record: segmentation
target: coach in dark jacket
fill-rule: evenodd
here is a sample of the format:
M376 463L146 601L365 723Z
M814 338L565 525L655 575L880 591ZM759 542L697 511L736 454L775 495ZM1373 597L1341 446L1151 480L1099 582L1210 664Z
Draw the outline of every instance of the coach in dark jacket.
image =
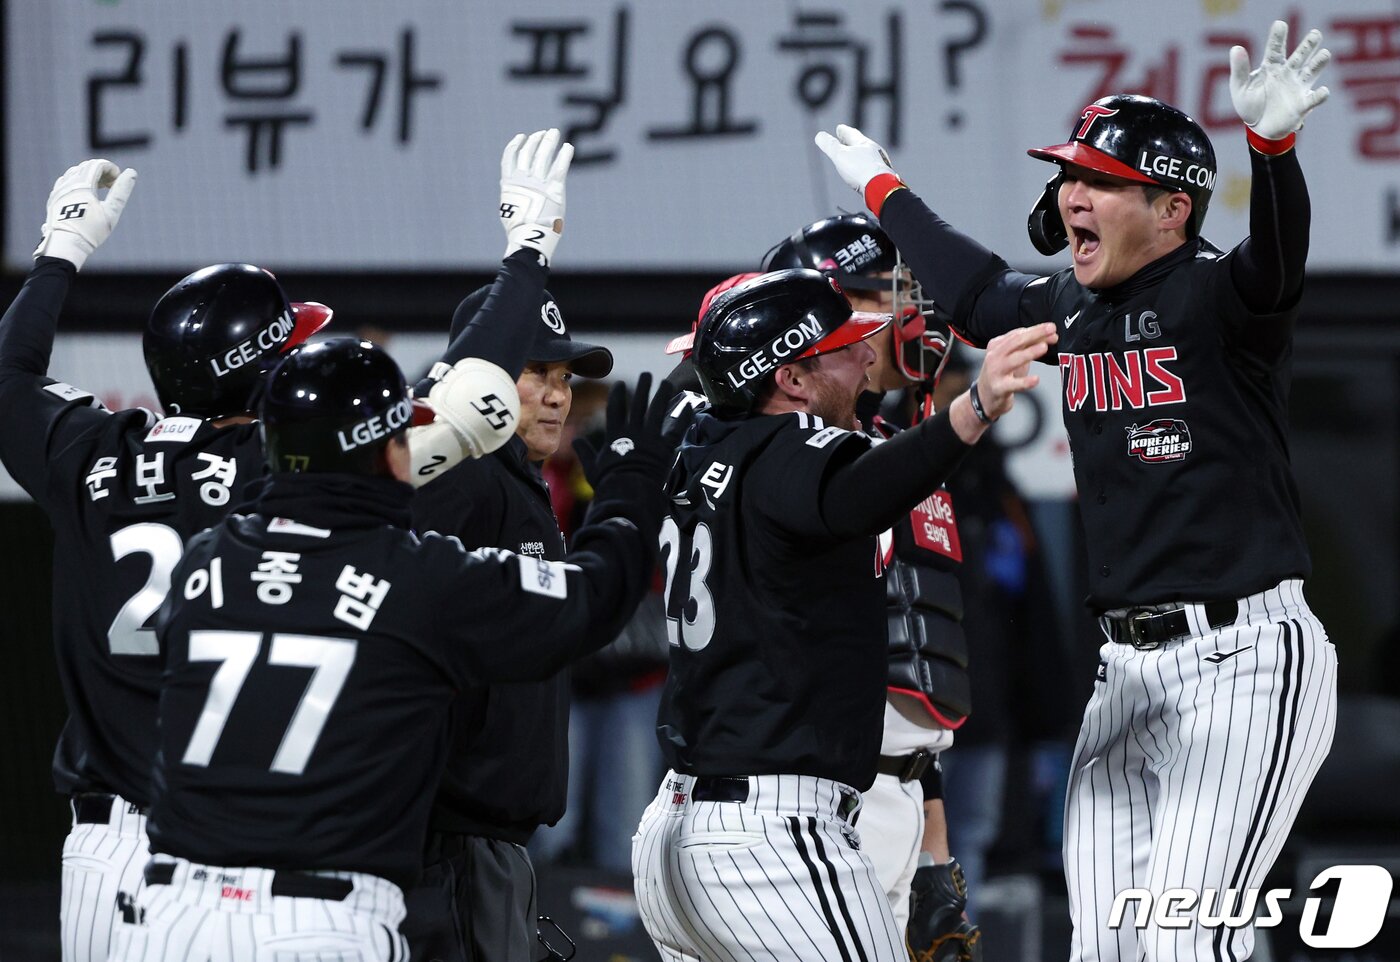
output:
M535 875L524 846L538 827L555 823L565 812L568 778L569 673L566 669L547 681L496 685L469 701L472 710L455 719L454 741L433 811L422 886L409 896L409 917L404 927L416 959L530 962L543 952L536 939ZM456 536L466 548L500 548L545 560L561 560L566 548L539 465L557 450L571 403L571 376L606 377L614 361L606 348L571 340L553 298L544 290L533 345L517 385L521 406L516 436L491 456L459 465L418 494L413 508L414 529ZM484 287L470 295L454 315L459 321L473 317L490 290Z

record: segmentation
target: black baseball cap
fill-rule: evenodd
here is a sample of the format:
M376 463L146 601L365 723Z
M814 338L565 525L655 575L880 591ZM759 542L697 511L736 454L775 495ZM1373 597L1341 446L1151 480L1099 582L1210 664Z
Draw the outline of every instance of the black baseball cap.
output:
M601 345L572 340L565 325L562 315L552 295L545 289L539 308L539 325L527 357L529 361L540 363L567 363L572 372L584 377L599 379L606 377L612 370L614 361L611 351ZM461 328L457 321L474 317L491 291L493 285L486 285L469 294L455 316L450 338L455 340Z

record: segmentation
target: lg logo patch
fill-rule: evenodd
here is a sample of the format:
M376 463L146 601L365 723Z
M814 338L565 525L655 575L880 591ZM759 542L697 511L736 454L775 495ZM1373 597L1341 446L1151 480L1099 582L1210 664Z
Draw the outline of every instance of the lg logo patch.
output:
M610 449L620 456L625 456L635 448L634 442L629 438L623 437L615 440L609 445Z
M85 215L86 203L71 203L61 208L58 220L62 221L66 220L83 218Z

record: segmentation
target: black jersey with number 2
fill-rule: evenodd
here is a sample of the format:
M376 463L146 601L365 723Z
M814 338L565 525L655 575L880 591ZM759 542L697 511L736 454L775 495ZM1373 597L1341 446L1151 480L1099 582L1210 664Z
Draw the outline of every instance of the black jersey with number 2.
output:
M56 323L74 268L63 260L43 258L0 323L0 408L6 412L0 431L0 456L9 472L46 512L54 530L53 621L58 667L70 713L54 758L54 781L59 792L107 792L145 806L154 750L160 666L153 618L187 539L218 522L265 467L256 424L216 427L197 418L158 418L144 408L110 412L91 393L46 376Z

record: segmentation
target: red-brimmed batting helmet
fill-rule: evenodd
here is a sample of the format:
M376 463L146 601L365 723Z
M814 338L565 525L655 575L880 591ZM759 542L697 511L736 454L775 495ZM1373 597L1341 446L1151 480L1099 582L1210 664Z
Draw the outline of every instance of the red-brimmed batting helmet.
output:
M143 356L165 414L213 418L250 412L264 377L286 351L306 340L329 322L333 312L322 303L290 303L272 273L249 264L221 264L207 267L188 275L167 291L153 308L143 338Z
M1178 109L1153 98L1137 95L1110 95L1085 107L1067 143L1027 150L1029 156L1063 165L1070 164L1172 191L1183 191L1192 199L1192 215L1187 227L1188 237L1198 237L1215 184L1217 165L1211 141L1197 122ZM1034 246L1043 254L1055 254L1068 244L1058 205L1058 191L1064 171L1052 178L1031 213L1027 226Z
M696 337L692 360L712 409L722 416L740 416L751 412L763 384L780 365L834 351L877 334L890 320L888 315L855 312L835 281L812 269L795 269L767 273L739 285L715 298L701 322Z

